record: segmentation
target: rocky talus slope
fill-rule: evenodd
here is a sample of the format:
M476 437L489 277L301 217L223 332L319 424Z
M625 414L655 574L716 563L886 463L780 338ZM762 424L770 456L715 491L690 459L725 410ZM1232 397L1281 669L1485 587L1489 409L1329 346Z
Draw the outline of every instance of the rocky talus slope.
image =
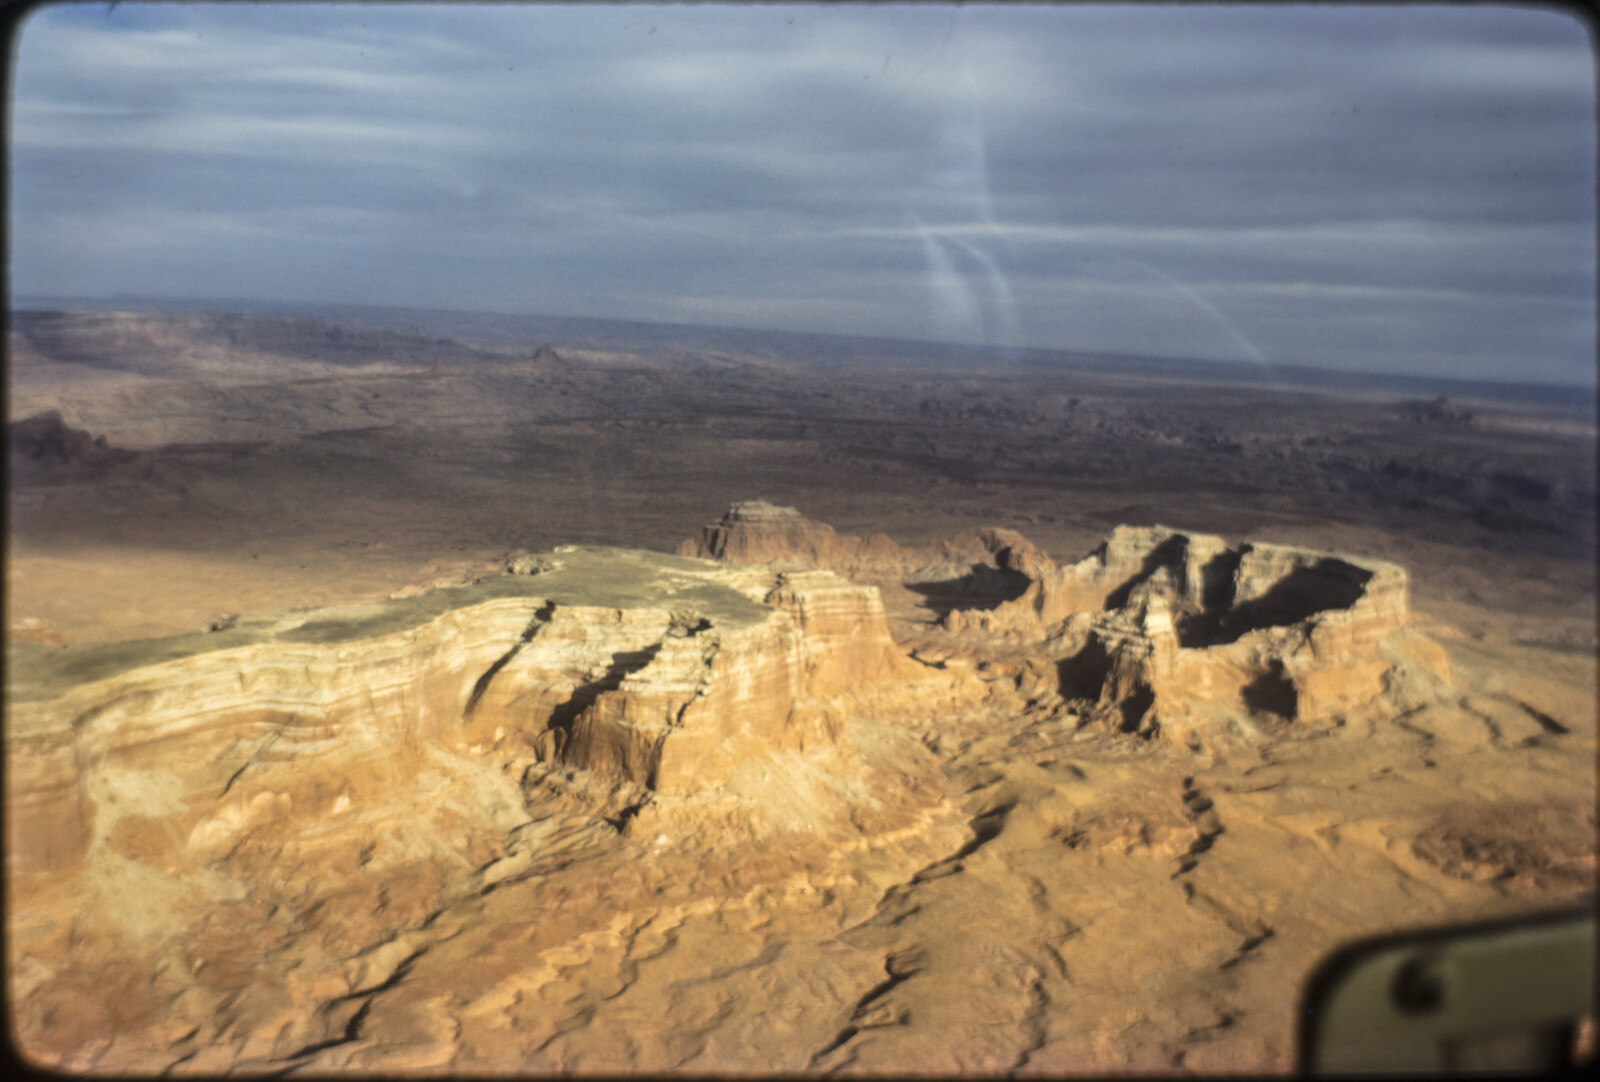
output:
M1592 657L1524 649L1514 655L1413 624L1404 569L1384 562L1155 528L1119 529L1083 561L1060 565L1015 532L983 529L932 547L853 537L762 503L740 504L677 555L571 546L513 560L504 574L366 605L243 615L189 636L89 646L12 642L8 652L6 780L10 1001L19 1045L41 1064L88 1072L908 1071L1283 1070L1291 1066L1298 984L1323 953L1356 934L1592 898L1595 725ZM891 618L872 579L897 582L925 603L924 619Z

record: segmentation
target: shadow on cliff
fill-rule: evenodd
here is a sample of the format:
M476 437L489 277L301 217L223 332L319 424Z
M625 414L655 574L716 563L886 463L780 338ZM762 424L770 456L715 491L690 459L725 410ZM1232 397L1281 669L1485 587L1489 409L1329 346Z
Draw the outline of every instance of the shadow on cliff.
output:
M1173 535L1162 542L1144 556L1140 570L1107 595L1105 608L1109 610L1120 609L1126 606L1134 589L1149 579L1163 567L1181 569L1188 548L1188 538L1182 535Z
M1241 698L1246 707L1253 712L1271 714L1287 720L1293 720L1298 714L1298 696L1292 681L1286 673L1282 661L1274 659L1268 669L1262 672L1241 688Z
M923 606L940 618L953 610L990 610L1022 596L1031 582L1027 575L1013 570L995 568L982 563L974 564L968 574L957 578L933 582L907 582L905 588L923 596Z
M567 700L553 708L547 728L568 734L578 717L591 706L602 694L617 690L627 676L644 668L662 648L659 642L641 650L614 654L605 674L593 682L579 685Z
M1103 642L1098 638L1091 638L1078 654L1058 660L1057 664L1060 692L1064 698L1094 700L1099 698L1110 667L1110 662Z
M1296 567L1259 596L1238 604L1218 609L1212 608L1180 621L1177 629L1180 645L1186 648L1231 644L1250 632L1267 628L1291 626L1322 612L1350 608L1362 597L1372 574L1338 559L1324 558L1308 566Z

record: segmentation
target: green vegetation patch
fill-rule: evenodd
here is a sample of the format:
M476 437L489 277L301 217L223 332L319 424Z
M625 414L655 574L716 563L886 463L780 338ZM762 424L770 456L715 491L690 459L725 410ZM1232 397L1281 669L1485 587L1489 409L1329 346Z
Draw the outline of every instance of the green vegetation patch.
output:
M771 610L715 579L720 570L701 561L638 550L572 547L550 556L556 567L533 575L495 575L464 586L438 588L413 597L380 602L243 615L224 630L116 643L57 646L12 642L7 649L7 701L15 703L54 698L79 685L103 680L131 670L207 653L272 642L326 645L374 639L420 627L445 614L505 598L545 598L559 605L621 609L656 608L702 616L721 628L747 626L764 620Z

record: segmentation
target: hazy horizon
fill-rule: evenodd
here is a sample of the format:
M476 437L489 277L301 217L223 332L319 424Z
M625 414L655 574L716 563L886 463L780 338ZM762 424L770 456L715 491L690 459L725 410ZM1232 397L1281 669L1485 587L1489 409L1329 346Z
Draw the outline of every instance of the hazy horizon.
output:
M176 5L126 4L41 7L19 32L11 121L10 296L134 296L426 309L793 332L1593 388L1595 373L1594 78L1585 27L1563 14L1516 7L1030 7Z
M1458 396L1504 390L1513 397L1551 404L1550 395L1579 391L1585 396L1575 404L1591 413L1600 405L1595 382L1551 382L1503 377L1480 378L1336 368L1188 356L1076 350L1058 347L1005 347L925 339L701 323L629 319L581 313L508 312L477 309L400 307L390 305L227 297L167 297L120 293L108 297L12 296L12 311L124 311L142 313L187 313L337 320L352 314L392 313L397 326L402 316L410 323L430 315L525 323L531 326L553 323L597 324L760 337L818 337L858 343L880 343L885 347L928 347L945 353L960 352L979 366L995 357L1011 361L1061 357L1068 364L1087 361L1098 371L1121 360L1136 366L1195 366L1195 378L1246 379L1268 385L1302 389L1319 388L1392 394L1445 392ZM540 341L559 349L573 346L546 335ZM425 337L435 333L423 324L413 328Z

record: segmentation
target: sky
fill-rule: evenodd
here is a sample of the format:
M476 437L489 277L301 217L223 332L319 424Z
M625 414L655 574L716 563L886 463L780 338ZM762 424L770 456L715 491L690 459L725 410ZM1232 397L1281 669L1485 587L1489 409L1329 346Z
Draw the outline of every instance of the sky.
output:
M696 323L1593 387L1596 379L1596 115L1594 66L1587 27L1565 13L1526 6L813 6L124 4L41 7L24 22L16 47L10 133L9 279L12 295L234 297Z

